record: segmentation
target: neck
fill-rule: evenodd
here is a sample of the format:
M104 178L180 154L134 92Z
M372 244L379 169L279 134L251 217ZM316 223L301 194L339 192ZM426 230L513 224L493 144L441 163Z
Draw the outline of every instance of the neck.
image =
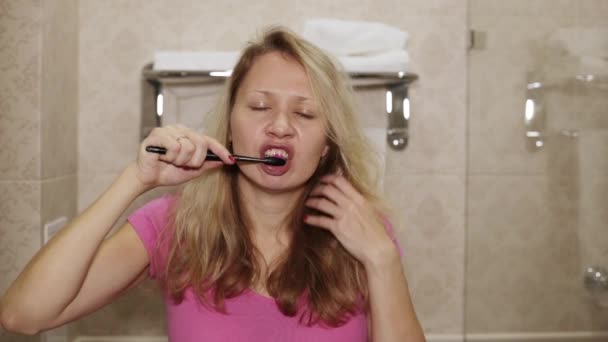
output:
M264 241L278 241L282 244L287 243L288 239L288 232L286 219L294 210L299 199L305 188L294 189L290 191L280 192L271 192L256 186L247 180L240 174L237 179L237 187L239 194L242 207L251 221L252 236L258 245L263 244Z

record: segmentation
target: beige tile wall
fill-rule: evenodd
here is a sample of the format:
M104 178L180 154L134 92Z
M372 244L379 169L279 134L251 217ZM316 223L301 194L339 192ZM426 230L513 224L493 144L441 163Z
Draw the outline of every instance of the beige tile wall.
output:
M2 180L0 184L0 275L0 291L4 292L16 277L27 262L40 246L40 213L41 181L6 181ZM0 340L10 342L38 341L36 338L28 338L7 333L0 328Z
M40 1L4 1L5 10L0 21L3 33L0 50L0 67L3 74L0 80L0 124L0 143L4 146L14 147L2 149L2 162L0 166L0 176L2 181L33 180L39 180L40 176L40 82L41 76L39 67L41 31L41 8Z
M0 150L0 272L0 292L4 292L41 245L42 229L43 224L60 216L73 217L76 212L77 180L77 153L77 106L78 4L76 0L49 1L30 0L26 1L9 1L2 1L0 16L0 69L0 145L7 147ZM40 336L27 337L14 335L0 331L0 341L40 341Z
M4 75L0 79L0 143L8 148L3 148L0 152L0 157L3 161L0 171L0 273L0 291L4 292L30 257L39 248L40 238L40 195L41 191L40 176L40 98L40 73L39 66L41 30L41 6L39 1L22 2L18 1L8 1L3 4L7 11L0 15L0 32L4 32L0 44L0 69ZM0 339L18 342L35 340L35 338L28 339L7 333L0 329Z
M608 27L608 10L606 1L547 0L527 1L470 0L470 28L486 33L486 46L471 52L469 67L469 151L467 201L467 252L465 308L467 333L530 331L608 330L608 313L594 307L586 296L582 283L583 266L590 261L590 253L603 255L595 261L607 260L605 203L608 198L606 179L608 172L605 149L607 133L605 91L576 88L555 88L546 92L548 123L551 133L542 152L531 152L525 148L523 112L525 99L526 74L540 64L548 74L560 72L559 68L549 69L546 58L545 37L556 29L568 27ZM574 139L555 133L564 128L580 128L581 139Z
M84 209L134 157L137 150L140 108L140 71L144 64L152 61L154 51L165 49L238 49L261 27L271 24L282 24L301 32L305 18L331 17L382 21L409 31L412 37L409 47L412 61L412 70L421 76L412 89L411 146L404 152L390 152L387 158L386 184L392 185L388 197L393 201L403 223L399 228L400 240L406 251L405 263L415 302L426 331L434 333L462 333L463 320L464 248L464 200L466 89L466 0L422 1L318 1L305 3L298 1L235 1L213 2L187 0L169 1L164 0L116 2L109 5L105 2L86 0L80 2L80 43L79 192L79 210ZM118 334L138 331L143 334L164 334L164 323L155 299L136 293L107 309L80 322L80 333L85 334ZM385 127L387 119L383 116L382 95L373 95L381 105L364 108L362 112L375 116L364 120L374 126ZM154 303L141 307L133 304L135 300ZM151 315L156 320L154 325L147 321Z

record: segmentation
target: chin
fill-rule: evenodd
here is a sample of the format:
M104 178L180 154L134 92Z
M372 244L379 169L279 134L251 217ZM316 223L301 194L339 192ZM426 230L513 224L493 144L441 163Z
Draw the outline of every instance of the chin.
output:
M241 167L241 175L251 184L255 187L268 192L277 193L283 193L298 190L303 188L310 177L308 178L289 172L279 175L275 175L269 174L263 170L261 166L257 166L251 167Z
M281 177L275 178L261 177L260 181L255 181L255 185L270 192L283 193L297 190L302 188L306 185L306 180L298 180L290 179L290 177Z

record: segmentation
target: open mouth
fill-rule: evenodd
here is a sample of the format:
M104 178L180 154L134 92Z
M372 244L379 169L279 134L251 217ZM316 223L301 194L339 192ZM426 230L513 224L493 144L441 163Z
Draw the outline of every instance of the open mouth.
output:
M281 166L275 166L263 164L259 165L265 173L272 176L280 176L288 172L290 168L292 163L290 158L293 158L293 152L290 146L286 145L271 145L269 144L262 147L260 151L264 157L272 157L279 158L285 161L285 164Z
M277 148L270 148L265 151L264 154L265 157L274 157L282 159L286 161L289 159L289 155L287 151L283 149Z

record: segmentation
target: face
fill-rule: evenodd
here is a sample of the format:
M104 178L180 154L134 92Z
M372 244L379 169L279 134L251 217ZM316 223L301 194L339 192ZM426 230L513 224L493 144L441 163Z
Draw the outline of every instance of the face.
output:
M239 163L241 174L246 180L257 186L273 191L284 191L302 187L315 171L321 159L327 152L328 148L322 116L318 109L318 104L313 97L305 69L296 61L278 52L271 52L256 58L238 90L231 114L230 132L234 153L257 157L274 156L286 159L287 163L280 167L257 164Z

